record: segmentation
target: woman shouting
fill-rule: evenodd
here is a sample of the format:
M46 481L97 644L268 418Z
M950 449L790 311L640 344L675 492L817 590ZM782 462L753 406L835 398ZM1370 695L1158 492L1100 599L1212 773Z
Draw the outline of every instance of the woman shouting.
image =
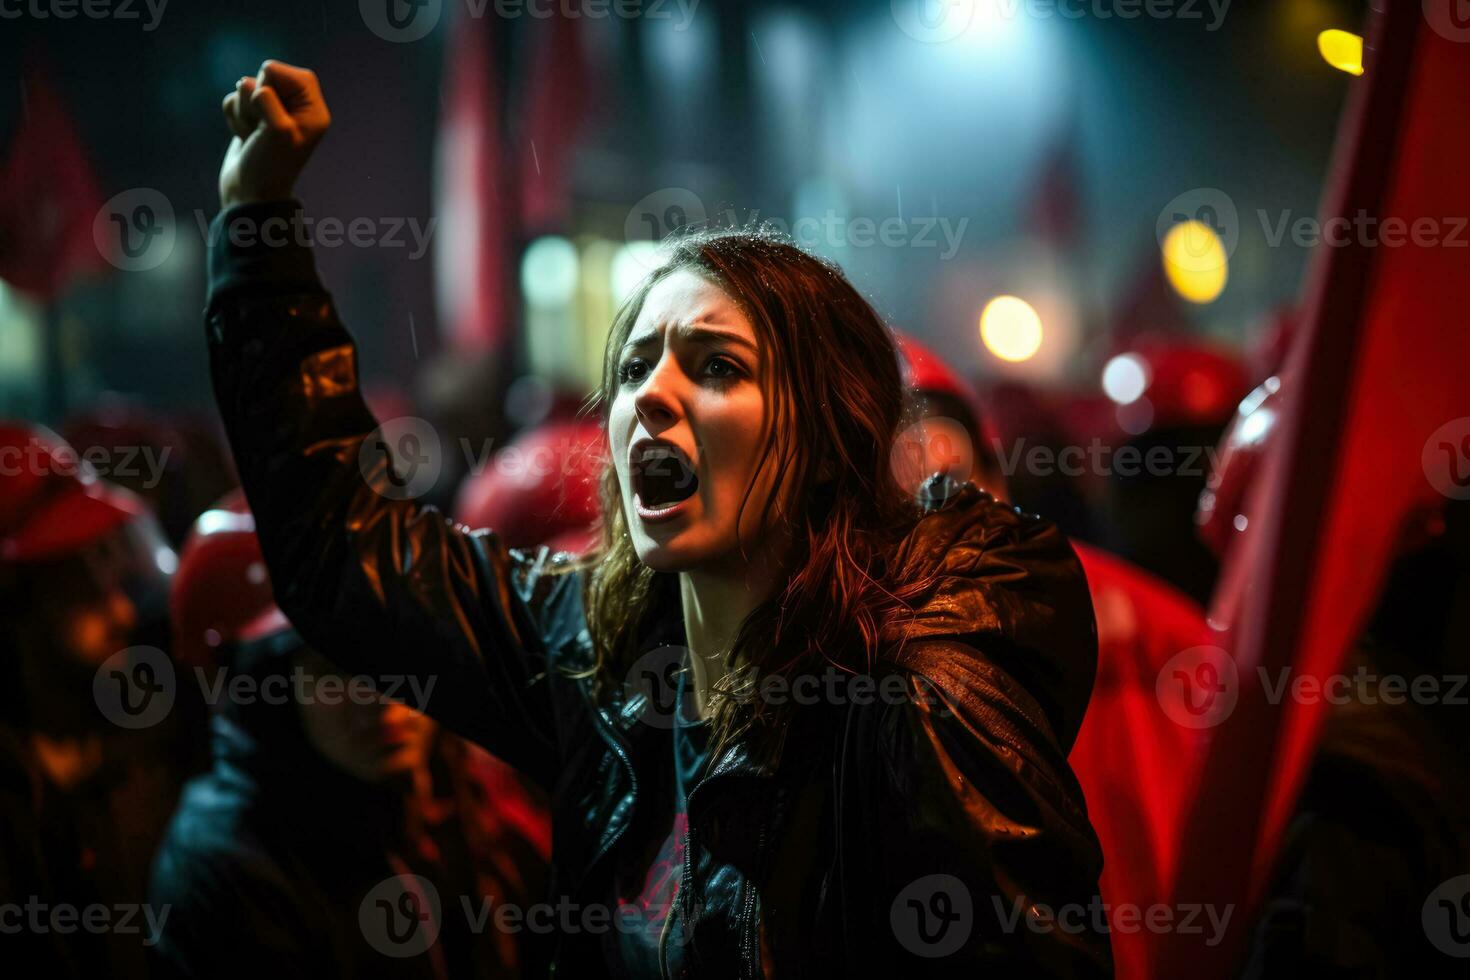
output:
M207 320L214 388L280 605L310 644L343 668L425 695L418 707L520 769L552 793L554 886L546 914L488 928L544 928L553 934L557 974L643 978L867 975L1100 976L1112 968L1096 885L1102 858L1066 756L1089 699L1097 654L1092 610L1080 565L1059 530L968 485L931 481L918 494L899 485L893 463L904 399L893 334L838 269L773 236L748 232L680 237L611 323L597 404L606 439L601 545L585 557L503 547L494 529L472 530L415 501L413 482L392 467L393 438L366 409L358 387L354 345L315 273L310 247L279 233L299 211L293 184L330 119L313 73L271 61L223 101L233 138L222 171ZM437 915L460 915L458 901L443 895Z

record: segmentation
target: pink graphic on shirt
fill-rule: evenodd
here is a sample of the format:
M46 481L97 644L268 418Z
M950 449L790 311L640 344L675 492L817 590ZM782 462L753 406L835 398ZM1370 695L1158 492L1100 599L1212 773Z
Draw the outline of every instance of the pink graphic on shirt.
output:
M657 944L661 935L670 909L677 894L684 863L684 848L688 822L686 813L678 811L675 815L672 829L647 871L640 891L632 901L620 900L620 916L633 916L625 910L630 905L639 908L638 919L645 924L644 935L650 944Z

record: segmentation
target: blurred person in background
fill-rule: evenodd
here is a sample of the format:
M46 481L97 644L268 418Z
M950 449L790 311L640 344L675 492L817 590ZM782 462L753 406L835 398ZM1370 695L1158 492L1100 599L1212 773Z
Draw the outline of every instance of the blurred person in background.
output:
M532 931L501 932L493 917L477 920L485 907L526 906L543 899L549 843L544 804L502 765L440 727L426 716L341 674L303 642L274 604L250 513L237 492L200 517L183 552L172 601L181 661L200 670L201 684L220 693L211 722L212 769L188 785L155 862L150 899L171 912L155 950L158 975L201 978L514 977L544 972L543 954ZM437 941L422 951L401 944L393 933L377 927L375 902L386 894L395 905L402 881L427 880L435 895Z
M1113 455L1106 482L1100 544L1154 574L1202 604L1208 602L1218 573L1218 561L1194 533L1194 511L1209 471L1207 452L1217 445L1236 407L1249 390L1244 368L1232 352L1198 341L1173 337L1140 338L1108 363L1107 371L1120 371L1135 380L1112 388L1118 395L1117 419L1124 438ZM1138 455L1127 461L1117 454L1125 449Z
M862 972L1109 974L1112 965L1106 933L1019 931L981 913L964 930L951 930L959 888L980 908L1091 901L1102 857L1066 757L1091 689L1096 644L1091 609L1077 559L1055 525L1003 506L971 484L926 508L894 480L890 450L905 404L891 333L839 270L772 235L727 232L684 239L620 310L606 348L600 396L613 462L601 481L603 535L593 559L517 550L388 490L402 481L392 459L362 460L376 423L359 393L355 349L302 247L237 249L228 235L212 253L208 330L214 386L280 604L309 643L341 665L373 676L438 677L439 687L425 706L554 792L554 894L578 908L656 913L643 928L558 929L555 965L572 976ZM270 61L224 100L234 138L221 171L222 227L288 218L294 181L330 118L313 73ZM796 699L744 698L741 687L754 676L800 681L833 667L880 672L902 696ZM624 688L646 655L669 653L677 683L652 700ZM930 945L952 940L951 956L936 963ZM669 724L643 723L665 705ZM907 930L892 929L895 903Z
M1249 958L1241 975L1254 980L1312 976L1368 978L1461 976L1464 968L1429 943L1421 917L1426 900L1439 885L1470 870L1470 764L1464 750L1470 731L1465 703L1470 664L1463 639L1470 630L1470 504L1451 501L1411 515L1403 528L1375 608L1340 674L1347 682L1321 685L1331 705L1255 925ZM1226 433L1199 507L1200 537L1224 560L1253 533L1246 498L1276 437L1287 391L1274 376L1245 399ZM1210 611L1225 644L1238 627L1239 589L1222 589ZM1431 698L1413 694L1425 678L1433 681Z
M497 528L509 548L533 548L540 545L580 555L592 548L601 535L597 488L609 458L604 430L595 419L573 418L546 422L518 435L484 469L461 484L453 512L457 519L471 528Z
M498 450L515 431L517 420L507 412L506 394L510 383L504 355L498 352L470 355L459 352L441 352L430 359L416 380L414 404L421 407L415 413L423 415L440 434L445 446L464 447L466 451L443 453L444 474L427 496L426 503L447 508L453 501L453 490L472 477L469 468L489 450ZM386 423L394 416L379 409L370 389L365 398L377 418Z
M973 482L999 499L1008 499L1007 481L998 453L1001 444L977 391L965 381L936 353L913 337L900 333L897 338L905 387L911 403L910 415L918 417L900 440L903 451L914 456L909 480L922 480L942 472L955 483Z
M172 546L179 547L196 516L237 483L231 460L218 439L217 425L207 425L187 417L164 416L149 410L130 397L109 393L102 396L89 410L72 414L61 423L61 434L71 445L91 447L108 465L104 475L110 482L134 492L148 504Z
M51 908L71 907L75 917L90 906L141 905L145 896L148 865L182 782L198 762L190 726L199 721L198 701L181 695L157 722L140 713L141 728L107 709L150 708L152 701L109 703L111 667L125 650L142 650L146 670L167 670L160 637L166 635L166 595L175 557L145 503L134 494L99 479L71 446L41 427L3 423L0 427L0 736L0 804L4 830L0 842L0 906L38 901ZM144 969L144 944L154 923L139 912L137 930L115 929L56 929L43 910L39 922L21 922L17 942L52 976L140 976Z
M987 381L972 404L982 411L986 426L981 432L993 449L993 457L1007 488L1007 499L1029 511L1048 516L1074 538L1093 540L1099 538L1091 482L1063 471L1060 466L1036 466L1031 463L1032 453L1042 453L1055 461L1070 446L1078 442L1066 410L1071 407L1066 401L1026 380L997 378ZM969 392L977 390L955 377ZM997 440L989 443L992 430Z
M1072 544L1085 570L1098 630L1098 672L1090 703L1069 758L1088 797L1090 815L1108 858L1099 883L1102 898L1111 905L1150 905L1164 892L1178 846L1179 815L1191 788L1180 776L1181 760L1197 749L1199 733L1176 724L1159 711L1155 686L1160 672L1171 658L1185 650L1218 642L1199 604L1167 582L1106 549L1074 538ZM900 337L910 395L919 418L902 440L910 457L920 461L908 471L910 480L928 479L924 487L941 494L968 479L982 484L999 499L1008 500L1011 491L1000 464L980 393L962 379L942 357L910 337ZM1148 951L1147 936L1124 926L1113 935L1115 966L1123 977L1143 969Z

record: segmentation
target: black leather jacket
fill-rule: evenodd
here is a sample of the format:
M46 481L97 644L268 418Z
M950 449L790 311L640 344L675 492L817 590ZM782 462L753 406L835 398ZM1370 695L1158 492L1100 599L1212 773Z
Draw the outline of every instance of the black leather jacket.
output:
M796 714L777 750L757 757L738 746L718 758L690 800L687 869L678 894L692 942L685 969L698 977L819 976L1096 976L1112 972L1107 934L1092 927L1102 855L1066 757L1088 702L1095 669L1096 635L1089 594L1078 560L1057 528L967 487L918 521L902 547L907 558L937 562L943 571L914 620L888 630L892 655L881 666L905 694L900 698L848 696ZM212 252L207 327L214 389L280 606L312 645L350 671L435 683L423 710L539 781L553 798L553 897L573 910L572 928L560 928L554 973L581 978L608 974L603 948L608 917L575 917L607 901L616 851L669 752L668 728L642 722L646 698L613 685L602 698L573 673L592 662L580 580L565 554L505 548L493 531L471 529L411 500L394 499L382 464L359 450L377 425L358 392L354 349L303 247L240 246L222 237ZM706 847L729 869L717 889L687 871ZM677 609L646 639L649 650L684 639ZM216 221L288 215L292 203L233 208Z

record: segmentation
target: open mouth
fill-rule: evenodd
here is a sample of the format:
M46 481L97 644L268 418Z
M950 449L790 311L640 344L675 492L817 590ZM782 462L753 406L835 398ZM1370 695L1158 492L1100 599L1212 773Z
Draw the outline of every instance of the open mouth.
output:
M634 489L642 505L649 508L668 507L687 499L698 490L698 477L681 452L671 444L645 447L633 460L631 468Z

